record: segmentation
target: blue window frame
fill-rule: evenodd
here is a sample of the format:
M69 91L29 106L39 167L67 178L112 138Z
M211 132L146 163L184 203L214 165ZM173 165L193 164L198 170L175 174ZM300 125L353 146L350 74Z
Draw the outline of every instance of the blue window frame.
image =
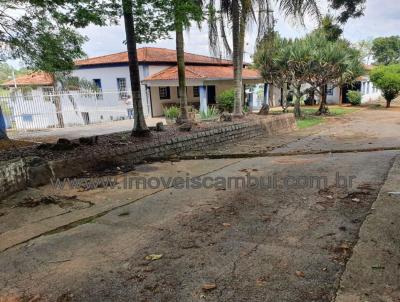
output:
M101 89L102 87L101 79L93 79L94 84L98 87L97 88Z

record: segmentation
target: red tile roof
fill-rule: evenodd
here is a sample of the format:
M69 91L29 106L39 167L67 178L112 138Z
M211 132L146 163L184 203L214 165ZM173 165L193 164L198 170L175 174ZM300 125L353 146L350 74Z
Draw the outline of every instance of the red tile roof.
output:
M186 65L186 79L216 79L220 80L223 79L233 79L233 66L202 66ZM144 81L172 80L178 80L178 73L177 66L173 66L150 76L144 79ZM253 69L243 68L243 79L262 79L258 71Z
M138 48L138 58L139 62L144 63L176 63L176 51L170 49L150 47ZM81 66L104 65L122 63L128 63L128 56L127 52L122 52L118 53L85 59L76 61L75 65L79 67ZM231 65L233 61L206 56L193 54L189 53L185 53L185 62L192 64L222 65Z
M51 75L47 73L43 72L34 72L29 74L18 76L16 78L16 82L17 86L52 86L53 84L53 79ZM5 82L0 86L10 86L8 87L14 86L14 80L10 80Z

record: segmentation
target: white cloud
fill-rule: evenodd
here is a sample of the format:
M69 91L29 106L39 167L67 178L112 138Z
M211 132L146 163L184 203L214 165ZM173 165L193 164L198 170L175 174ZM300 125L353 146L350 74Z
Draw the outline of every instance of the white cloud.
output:
M352 19L344 26L344 36L353 41L384 36L395 35L399 34L400 22L400 6L398 0L367 0L367 5L364 17L356 19ZM108 27L100 27L90 26L80 32L88 37L89 41L85 43L84 48L88 56L96 56L124 51L126 50L126 45L122 43L125 39L125 35L123 25ZM197 27L191 28L190 32L185 34L185 51L201 54L209 55L207 27L205 24L200 31ZM278 15L277 28L281 35L287 37L298 37L304 35L315 26L315 22L311 19L306 19L306 29L295 25L289 20L285 20L284 16ZM249 56L254 50L254 43L256 34L250 29L246 39L246 60L249 60ZM155 46L175 49L175 41L173 38L168 40L161 40L156 43L139 45L140 46ZM322 3L326 4L326 0L322 0Z

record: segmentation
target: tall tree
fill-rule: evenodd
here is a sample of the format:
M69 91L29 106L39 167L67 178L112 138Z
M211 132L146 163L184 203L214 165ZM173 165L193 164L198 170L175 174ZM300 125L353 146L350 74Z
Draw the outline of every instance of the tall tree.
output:
M147 126L145 120L143 112L140 79L139 66L137 54L136 36L135 29L134 19L133 14L133 4L132 0L123 0L122 3L124 22L125 25L126 41L128 52L128 60L131 88L132 94L132 98L134 117L134 125L132 135L137 136L145 136L150 134L150 131Z
M389 37L383 37L377 38L373 40L372 50L374 59L376 64L381 65L385 65L396 64L400 63L400 36L393 36Z
M179 85L178 89L179 93L180 109L180 115L178 119L179 124L188 121L187 102L186 77L185 73L184 40L183 31L190 27L192 21L197 22L199 26L203 19L202 4L203 4L201 0L174 0L170 2L172 6L171 11L173 12L172 17L174 21L173 27L176 34L176 49L178 73L178 77Z
M359 76L365 72L359 51L351 47L349 42L342 39L335 41L331 41L327 40L326 36L320 32L314 32L306 37L306 42L310 47L310 54L309 58L310 62L309 71L309 77L307 81L321 97L320 106L318 111L320 115L328 112L326 98L327 100L327 86L329 83L333 87L337 87L354 81Z
M211 48L216 55L221 53L219 38L222 38L222 43L227 54L232 56L234 75L235 96L234 109L234 116L240 116L243 114L242 109L243 87L242 76L245 33L247 28L250 24L257 24L258 41L262 40L268 31L267 22L262 22L268 17L272 7L271 3L267 0L220 0L219 5L216 5L213 0L210 2L211 12L209 15L209 41ZM305 14L311 14L319 16L319 11L316 0L296 1L298 0L278 0L279 8L288 16L298 19L302 19ZM232 37L232 47L231 47L226 33L229 29Z
M375 86L381 90L386 100L386 107L389 108L391 104L392 100L393 100L400 95L400 64L395 64L397 65L380 66L373 69L370 73L370 77Z
M0 1L0 41L3 45L0 51L1 58L21 58L31 69L38 69L55 74L60 71L64 72L74 67L74 60L84 55L82 48L85 38L77 33L73 28L81 28L93 24L101 26L118 23L121 16L127 16L128 22L127 33L128 51L130 60L129 64L132 70L131 75L135 75L135 68L137 68L137 58L135 61L136 42L152 42L161 37L167 37L169 28L165 28L163 21L165 17L161 8L167 0L130 0L128 4L123 0L56 0L22 0L13 2L5 1ZM140 97L140 87L139 76L131 77L132 86L135 117L133 133L141 134L148 132L144 119L142 104L138 101Z

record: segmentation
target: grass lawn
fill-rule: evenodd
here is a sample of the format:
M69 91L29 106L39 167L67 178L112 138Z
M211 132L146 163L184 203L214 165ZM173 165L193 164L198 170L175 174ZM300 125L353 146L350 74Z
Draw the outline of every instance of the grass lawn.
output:
M317 106L311 107L306 107L302 106L301 110L303 117L297 119L297 125L299 129L302 129L314 126L322 123L326 121L329 117L334 116L339 116L351 113L359 110L359 108L351 107L332 106L328 106L330 114L327 116L316 116L315 114L319 108ZM290 108L288 111L293 113L293 108Z
M321 117L317 116L312 116L308 115L310 116L306 116L303 118L297 119L297 127L300 129L302 129L314 126L319 124L323 122L325 120Z

